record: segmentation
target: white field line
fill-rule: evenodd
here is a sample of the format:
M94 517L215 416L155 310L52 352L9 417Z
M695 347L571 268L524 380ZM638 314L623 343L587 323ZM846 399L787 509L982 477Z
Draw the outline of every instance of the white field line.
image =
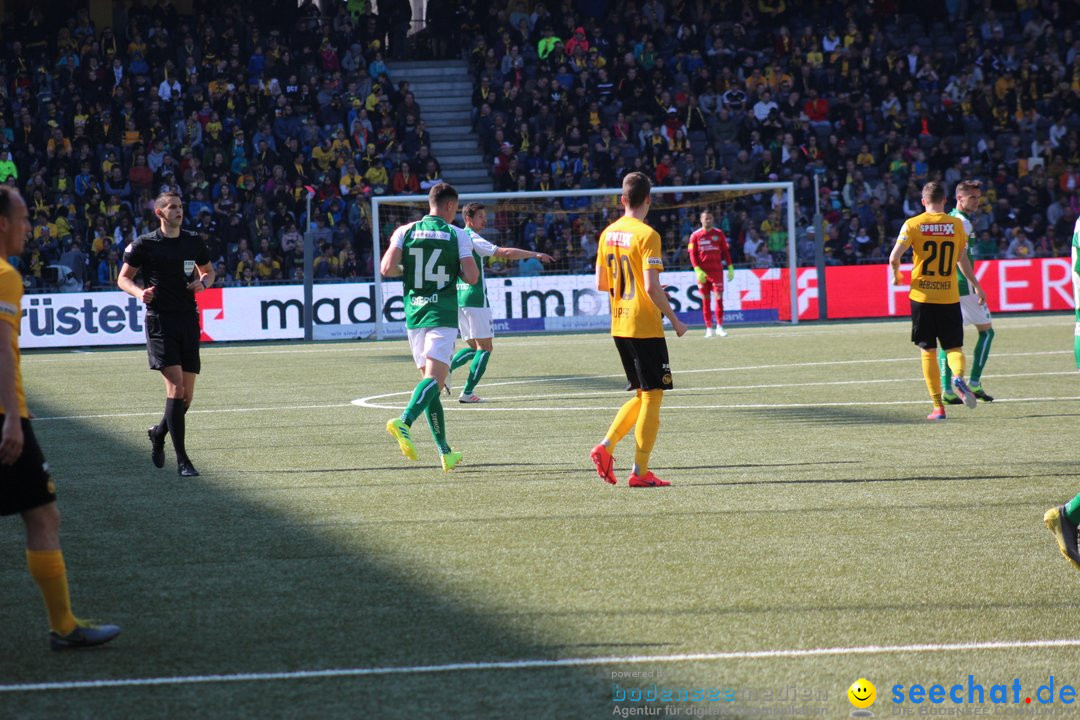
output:
M853 365L879 363L905 363L912 362L912 356L900 358L887 358L790 363L676 370L674 374L678 376L691 374L785 369L792 368ZM559 376L555 377L485 382L484 387L561 382L583 380L625 377L624 372L600 375ZM362 407L370 407L387 408L372 402L385 398L412 394L411 390L368 396L351 402ZM1043 351L1039 352L1007 353L996 353L994 357L1025 357L1047 355L1072 354L1072 351ZM766 385L754 386L739 386L748 388L761 387L783 387ZM1010 377L1013 375L991 375L987 377ZM1076 374L1071 372L1059 372L1065 375ZM813 383L799 383L797 385L809 385ZM1033 375L1029 373L1020 376ZM1048 374L1060 374L1056 372Z
M348 403L207 409L190 410L191 414L214 414L342 408L351 405L378 410L400 410L404 405L375 402L382 399L409 395L411 390L358 398ZM755 408L781 408L923 404L924 400L834 402L830 403L780 404L761 403L678 406L665 404L665 410L688 410ZM744 390L812 386L825 386L913 381L912 377L890 379L829 381L810 383L786 383L685 388L677 388L671 392L695 392L725 390ZM39 417L35 421L80 420L160 416L160 410L155 409L141 412L114 413ZM531 384L602 378L623 377L621 374L550 378L539 378L485 383L485 387ZM605 409L596 407L485 407L470 405L468 409L496 412L537 411L591 411ZM614 390L607 393L603 391L503 397L497 398L500 402L541 397L546 399L602 396L609 393L612 397L624 395L624 391ZM679 374L690 374L807 366L807 362L796 364L681 370ZM811 364L818 365L838 365L883 362L908 362L910 357L872 360L828 361ZM1076 400L1076 397L1032 397L995 400L998 402L1023 402ZM988 377L996 378L1053 375L1074 375L1074 371L1054 371L1041 373L996 374ZM1018 356L1049 354L1060 354L1067 351L1052 351L1043 353L1013 353ZM460 404L449 402L445 407L455 408ZM1002 352L994 357L1010 355Z
M942 652L1080 647L1080 639L1053 639L1045 640L866 646L675 654L669 655L641 655L548 659L533 659L487 662L466 662L430 665L345 668L276 672L176 676L14 684L0 685L0 693L10 693L150 686L169 686L199 684L301 680L326 678L429 674L459 672L486 672L502 670L527 670L636 664L697 662L842 656L918 654Z
M875 379L870 380L860 379L854 380L744 385L731 385L696 387L677 387L665 393L694 393L720 391L770 389L798 387L858 385L908 382L917 382L917 378L907 376L899 378ZM495 400L500 403L510 401L544 399L557 399L614 396L625 396L625 390L596 390L576 393L549 393L541 395L498 396ZM391 406L372 402L373 400L397 396L408 396L412 391L402 391L394 393L356 399L351 403L363 407L370 407L390 410ZM1029 377L1064 375L1072 376L1078 374L1074 371L1056 371L1040 373L993 374L992 378ZM518 383L523 381L513 381L509 383L496 382L484 384L488 387Z
M349 407L351 403L337 403L333 404L305 405L293 405L266 407L225 408L213 409L203 409L189 410L187 414L247 413L252 412L281 411L319 409L340 408ZM62 420L76 420L161 416L161 409L151 411L120 413L38 417L34 418L34 422L38 422Z
M301 340L284 341L290 345L303 343L298 347L273 347L265 348L208 344L203 346L202 352L224 356L363 353L381 351L391 342L401 342L401 338L396 340L374 341L345 345L307 343ZM883 332L896 333L894 322L882 327L863 325L842 324L826 327L791 326L779 329L769 328L748 328L731 333L724 341L789 336L794 333L801 335L846 335L855 331L862 334ZM598 330L594 332L534 335L523 337L503 336L498 339L499 347L526 347L539 344L547 346L559 342L574 344L591 343L610 343L610 336L604 331ZM54 362L85 361L81 356L105 353L135 353L141 355L144 351L141 346L120 346L95 348L51 349L58 354L52 355L49 348L32 349L42 355L32 359L33 364ZM1025 323L1017 328L1010 325L1010 330L1023 330L1046 327L1065 327L1072 323L1071 319L1065 324L1054 319ZM1042 353L1014 353L1018 355L1064 354L1072 351L1049 351ZM1008 356L1004 353L995 353L995 357ZM672 341L686 342L681 339L672 338ZM701 329L695 327L691 333Z
M673 405L665 403L664 410L751 409L770 408L800 408L864 406L911 405L925 404L927 399L914 400L829 402L809 403L741 403L698 405ZM402 409L402 405L371 404L362 398L348 403L309 405L292 405L191 410L188 414L209 414L277 412L316 409L333 409L357 406L365 408L396 411ZM618 407L605 408L597 406L575 407L535 407L531 406L511 407L495 407L479 405L464 406L450 402L443 409L470 411L505 412L558 412L614 410ZM142 412L35 417L34 422L151 417L160 416L161 409ZM993 401L998 404L1009 403L1055 401L1080 401L1080 396L1071 396L1047 397L1004 398Z
M772 409L791 408L860 407L906 405L929 405L929 397L917 400L820 402L814 403L746 403L683 405L663 404L663 411L689 410L694 411L720 409L732 410L745 409ZM607 407L598 406L566 407L537 407L529 406L507 407L493 407L489 405L447 403L443 410L458 410L470 412L576 412L615 411L619 409L618 404ZM1063 397L1045 397L1011 398L995 400L993 404L1039 402L1080 401L1080 396L1067 396ZM352 403L361 407L399 412L405 405L384 405L360 404L363 399L357 399Z

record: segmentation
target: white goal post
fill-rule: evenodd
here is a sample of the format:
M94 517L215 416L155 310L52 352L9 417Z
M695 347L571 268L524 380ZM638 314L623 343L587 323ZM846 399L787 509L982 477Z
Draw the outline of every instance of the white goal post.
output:
M739 274L751 272L747 279L756 281L765 276L784 284L788 298L774 298L777 309L783 303L790 309L797 308L797 284L796 221L793 182L766 183L663 187L652 187L653 209L645 222L652 222L657 206L666 202L672 207L701 209L746 196L770 194L783 190L784 198L781 210L786 210L786 267L766 270L738 270L734 286L739 286ZM530 210L541 216L549 214L555 206L569 199L604 198L607 203L591 200L587 209L555 210L560 215L579 216L594 213L598 221L589 225L597 234L622 212L618 206L619 188L460 194L460 208L471 202L482 202L488 207L489 231L484 235L498 246L513 246L522 244L493 226L491 215L500 213L503 207L513 207L519 218ZM378 270L385 243L394 227L418 219L427 213L427 195L372 196L372 257L375 270L374 287L374 308L384 308L387 283L399 288L401 281L384 281ZM559 321L542 326L534 323L516 329L539 331L547 329L582 329L601 326L600 318L607 315L606 294L599 303L599 293L582 291L580 299L575 289L573 303L557 300L553 310ZM504 288L512 283L506 276L487 274L486 282L496 321L507 320L513 298ZM545 317L547 310L543 294L545 283L552 284L559 275L545 274L527 279L534 288L528 294L539 296L539 314ZM390 325L399 335L401 323L388 320L382 312L375 312L374 338L386 338ZM716 216L716 225L722 227L723 208L712 207ZM798 323L798 312L789 312L788 322ZM693 214L693 227L698 227L696 211L682 214ZM688 292L696 298L696 289ZM773 321L780 320L778 312Z

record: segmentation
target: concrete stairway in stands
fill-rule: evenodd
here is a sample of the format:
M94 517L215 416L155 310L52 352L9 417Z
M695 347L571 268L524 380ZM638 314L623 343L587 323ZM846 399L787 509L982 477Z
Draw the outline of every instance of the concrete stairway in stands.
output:
M479 148L477 135L471 130L471 102L473 84L466 62L462 60L441 61L396 61L388 64L389 75L395 86L402 80L408 81L431 137L431 152L441 165L443 179L451 184L460 192L491 192L493 187L489 169Z

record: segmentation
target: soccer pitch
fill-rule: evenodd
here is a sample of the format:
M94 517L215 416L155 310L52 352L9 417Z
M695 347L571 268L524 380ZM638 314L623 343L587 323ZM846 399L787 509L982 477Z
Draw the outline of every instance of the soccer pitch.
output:
M202 477L178 479L170 445L164 471L151 466L145 429L162 415L162 381L146 369L144 349L26 354L22 366L36 429L57 481L75 613L123 625L122 636L105 648L62 654L48 651L43 607L22 559L23 527L15 517L0 522L5 558L0 567L4 649L0 654L0 717L307 717L600 718L643 705L612 701L617 690L650 686L813 691L830 718L848 716L847 686L862 676L877 685L876 715L889 715L893 685L1022 682L1026 692L1049 681L1080 686L1076 663L1080 577L1059 555L1040 515L1080 490L1075 467L1080 390L1072 356L1072 316L1000 317L983 385L997 400L977 408L951 407L943 424L923 420L930 407L907 321L752 328L732 326L726 339L668 338L676 390L666 395L653 467L671 489L626 488L633 436L616 448L620 486L603 484L586 457L627 395L615 347L605 334L500 336L479 393L491 402L467 407L445 397L449 442L466 455L456 471L444 475L423 418L413 427L421 460L406 461L382 426L400 412L417 377L405 342L204 347L195 404L188 416L188 448ZM753 707L712 702L697 707L752 718ZM968 364L975 332L967 330Z

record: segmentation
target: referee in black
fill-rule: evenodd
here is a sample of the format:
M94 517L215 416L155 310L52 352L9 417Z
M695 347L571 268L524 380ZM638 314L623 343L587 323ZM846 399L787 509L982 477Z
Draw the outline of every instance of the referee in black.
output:
M192 402L196 377L200 370L200 326L194 294L213 285L215 276L208 250L196 232L182 229L183 209L181 198L177 193L171 191L160 194L155 200L154 211L160 221L160 229L138 236L127 248L117 282L120 289L140 300L147 306L144 321L150 369L159 371L164 378L166 393L164 416L160 422L148 430L154 466L164 467L164 442L166 434L170 435L177 458L179 476L190 477L199 475L185 449L185 414ZM143 287L136 283L136 274L142 273Z

